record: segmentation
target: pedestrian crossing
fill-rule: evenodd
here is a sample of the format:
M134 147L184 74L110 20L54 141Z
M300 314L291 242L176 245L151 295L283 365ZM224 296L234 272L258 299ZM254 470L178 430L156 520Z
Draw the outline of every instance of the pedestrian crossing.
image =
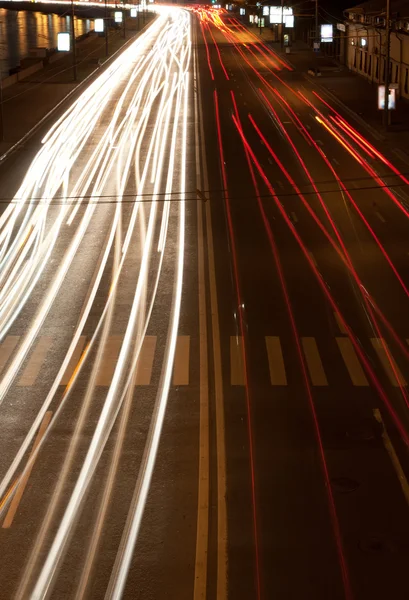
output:
M369 383L367 375L351 341L346 335L334 336L334 346L328 356L328 344L324 345L314 337L300 337L300 348L304 356L306 368L312 387L325 388L336 383L348 381L353 387L368 387ZM291 384L291 373L288 365L290 358L286 354L280 337L270 335L260 339L259 356L261 348L265 358L266 377L271 386L286 386ZM15 382L17 387L30 387L35 385L45 371L48 362L58 346L58 340L50 336L40 336L36 342ZM157 336L149 335L144 338L135 375L135 386L148 386L157 383L154 372L155 356L160 362L162 354ZM172 379L172 385L177 387L192 385L192 365L191 336L181 335L177 337ZM111 383L123 340L123 335L110 335L105 342L95 382L97 386L108 387ZM407 382L384 340L375 337L368 340L388 380L393 387L407 386ZM231 386L238 387L245 385L245 366L242 338L236 335L229 338L228 346L230 363L229 376ZM0 378L17 349L20 340L19 336L10 335L6 337L0 345ZM62 386L68 385L79 363L88 341L86 336L81 336L61 381ZM340 363L331 369L331 364L335 359L337 355ZM338 381L334 381L334 371L340 374ZM253 340L251 350L255 349Z

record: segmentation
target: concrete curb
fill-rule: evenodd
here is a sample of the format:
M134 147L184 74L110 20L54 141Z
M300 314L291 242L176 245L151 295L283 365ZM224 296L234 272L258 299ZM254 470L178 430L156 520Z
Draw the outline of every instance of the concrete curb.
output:
M138 37L153 23L157 16L156 16L148 23L113 54L109 57L98 67L76 86L41 119L19 140L8 149L4 154L0 156L0 165L5 161L17 150L27 142L46 121L53 116L56 111L87 83L107 66Z

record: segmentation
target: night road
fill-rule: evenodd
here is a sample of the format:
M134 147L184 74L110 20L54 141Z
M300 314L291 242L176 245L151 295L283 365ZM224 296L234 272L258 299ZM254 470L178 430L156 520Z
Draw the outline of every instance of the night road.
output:
M286 60L228 12L202 8L159 7L152 23L95 77L20 149L0 165L2 208L0 216L0 509L1 599L272 600L407 600L407 572L409 541L409 316L408 167L383 153L376 141Z

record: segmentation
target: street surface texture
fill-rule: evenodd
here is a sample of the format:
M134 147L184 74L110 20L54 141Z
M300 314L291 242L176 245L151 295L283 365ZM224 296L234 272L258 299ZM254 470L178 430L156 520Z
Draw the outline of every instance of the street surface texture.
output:
M404 166L388 156L281 57L224 10L158 7L156 19L60 116L1 167L3 209L0 216L0 505L1 599L137 599L300 600L407 599L408 524L409 378L408 178Z

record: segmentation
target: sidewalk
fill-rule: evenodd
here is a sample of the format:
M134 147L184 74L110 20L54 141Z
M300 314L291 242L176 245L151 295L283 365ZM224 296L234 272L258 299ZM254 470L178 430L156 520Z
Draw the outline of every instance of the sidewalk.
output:
M290 49L290 53L285 52L278 43L273 42L270 30L264 28L260 38L271 46L273 50L282 55L291 66L329 95L331 100L342 104L345 110L354 112L362 126L366 126L378 139L387 143L393 149L399 148L401 152L405 152L405 159L409 162L409 102L405 99L398 99L396 109L391 114L392 123L387 132L383 129L382 112L378 108L378 86L364 78L349 70L330 57L320 53L316 54L311 48L301 41L294 42ZM317 77L308 74L308 70L315 67L316 62L322 76ZM259 30L250 27L251 32L259 34Z
M0 157L25 135L59 103L83 81L90 75L98 70L99 66L106 60L105 51L105 38L92 33L86 38L77 43L77 81L73 81L72 58L71 53L55 55L54 60L44 68L35 72L23 80L8 87L3 90L3 115L4 141L0 143ZM126 19L126 38L123 37L123 29L109 29L109 58L138 33L138 19ZM145 21L140 20L140 31L154 17L148 14Z

